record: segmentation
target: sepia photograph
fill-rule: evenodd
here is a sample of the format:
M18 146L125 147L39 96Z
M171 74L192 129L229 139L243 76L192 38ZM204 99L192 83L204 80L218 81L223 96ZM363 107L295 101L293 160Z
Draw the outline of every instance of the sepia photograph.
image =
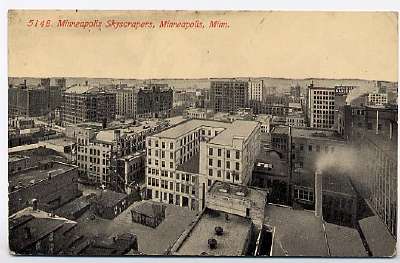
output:
M397 231L398 71L398 12L288 11L212 11L54 10L8 9L8 76L8 235L9 253L14 256L84 256L179 257L340 257L363 258L396 256Z

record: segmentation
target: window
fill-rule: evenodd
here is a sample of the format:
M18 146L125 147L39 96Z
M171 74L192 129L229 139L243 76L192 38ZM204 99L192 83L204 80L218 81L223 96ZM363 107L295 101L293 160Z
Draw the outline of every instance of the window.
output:
M148 149L148 156L151 156L151 149Z
M230 180L230 173L228 172L226 172L226 179L229 180Z
M304 145L302 144L300 144L300 151L303 151L304 149Z
M173 143L170 143L170 148L172 151L174 144Z
M218 149L218 155L220 158L221 155L221 151L222 153L221 149Z
M152 144L150 138L148 141L148 145L150 148Z
M221 165L221 160L218 160L217 164L217 168L218 166L220 169Z
M211 169L209 169L209 176L213 176L213 170Z
M161 162L163 169L165 166L165 162L163 161Z
M213 148L209 148L209 155L212 156L213 154Z
M226 168L229 169L230 169L230 162L228 160L226 163Z
M162 147L164 150L165 146L165 142L162 142Z
M237 166L235 167L237 171L238 170L240 169L240 165L237 161L235 165Z
M209 178L208 182L208 186L211 186L212 182Z
M228 150L226 151L227 157L228 158L230 158L230 150Z
M236 159L239 159L240 157L240 151L236 151Z
M158 141L157 139L155 142L155 147L158 147L159 146Z
M161 158L165 158L165 151L161 151Z
M173 162L170 162L170 167L172 170L173 166Z
M212 166L213 164L213 159L210 158L209 161L209 166Z
M174 155L172 151L170 154L170 159L173 159L174 157Z
M218 170L217 173L217 177L221 177L222 175L222 174L221 170Z
M309 145L308 148L310 152L311 152L313 148L312 145Z

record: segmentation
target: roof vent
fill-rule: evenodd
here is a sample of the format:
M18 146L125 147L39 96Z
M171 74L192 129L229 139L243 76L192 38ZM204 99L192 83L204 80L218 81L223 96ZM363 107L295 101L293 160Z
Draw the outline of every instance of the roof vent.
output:
M212 239L208 239L208 244L210 249L216 249L217 247L217 240L213 238Z
M219 236L223 235L223 233L224 231L222 227L218 226L216 227L215 228L215 234Z
M228 192L228 190L224 188L219 188L219 192L226 193Z
M243 196L244 197L246 195L245 192L241 191L237 191L239 192L234 193L239 196Z

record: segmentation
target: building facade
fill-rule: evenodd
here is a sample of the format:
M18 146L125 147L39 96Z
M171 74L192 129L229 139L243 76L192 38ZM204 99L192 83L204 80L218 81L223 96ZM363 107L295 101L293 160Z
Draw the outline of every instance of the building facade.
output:
M310 127L315 128L331 129L334 127L335 107L335 91L333 88L321 87L316 87L312 84L308 86L308 119L310 123Z
M115 93L105 91L99 88L87 86L74 86L65 91L63 96L62 115L62 120L64 124L75 124L83 122L108 122L115 119L116 105L116 97Z
M239 108L244 108L248 106L248 87L249 83L245 81L233 80L229 80L227 81L211 81L210 96L211 104L213 109L217 112L228 112L235 111Z
M251 179L251 172L254 164L253 160L259 146L259 136L260 128L258 122L242 121L236 121L232 123L209 121L190 120L148 138L147 143L147 159L146 168L147 192L148 198L197 210L204 208L206 192L215 180L247 184Z
M132 88L125 88L117 89L116 92L116 114L118 117L131 118L136 119L137 105L137 92L134 87L130 87Z
M148 84L147 86L138 90L137 97L137 116L142 118L145 117L169 117L169 115L173 105L173 90L166 84Z
M264 92L264 85L262 80L249 80L248 83L248 97L249 101L257 101L261 102L263 100Z

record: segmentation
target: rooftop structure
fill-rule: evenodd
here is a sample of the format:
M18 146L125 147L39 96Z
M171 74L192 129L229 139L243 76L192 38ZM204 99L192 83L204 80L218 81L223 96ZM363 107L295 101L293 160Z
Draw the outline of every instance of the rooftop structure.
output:
M241 256L246 254L251 235L252 225L251 220L247 218L235 215L229 214L229 220L226 220L225 213L211 210L206 210L199 218L191 230L186 233L186 238L181 238L184 240L174 245L172 253L174 255L199 256ZM215 248L211 248L207 241L210 239L215 239L217 243ZM222 235L217 235L215 229L217 227L221 227L223 231Z

